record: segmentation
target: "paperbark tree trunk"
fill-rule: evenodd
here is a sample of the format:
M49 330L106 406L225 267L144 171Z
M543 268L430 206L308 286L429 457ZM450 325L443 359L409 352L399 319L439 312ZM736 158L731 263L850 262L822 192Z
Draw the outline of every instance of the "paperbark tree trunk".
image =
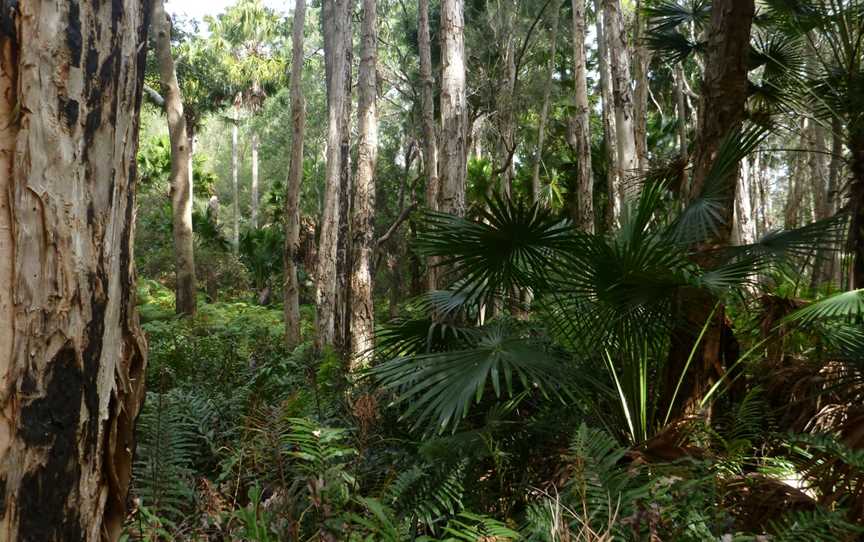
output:
M607 47L606 30L603 23L601 0L594 0L596 19L596 27L597 37L602 107L602 115L607 174L607 191L608 197L605 221L606 228L610 231L616 226L620 212L620 201L618 197L618 184L621 178L618 169L616 134L613 107L613 97Z
M250 222L253 229L258 229L259 201L259 138L257 133L253 131L250 136L251 150L251 205Z
M171 22L165 12L162 0L153 0L152 5L152 31L169 129L169 136L171 147L171 166L170 177L176 284L175 289L175 307L178 314L193 316L196 312L196 281L194 257L194 243L192 219L192 207L191 150L183 104L171 51Z
M699 112L699 126L694 150L692 196L697 199L702 194L707 176L726 137L740 127L744 114L748 88L747 67L750 39L750 31L755 9L754 0L714 0L708 36L706 67L701 93ZM673 409L676 414L698 410L700 401L709 388L737 356L737 344L727 321L724 306L717 307L717 300L704 290L683 290L678 300L679 323L672 332L669 357L664 378L665 401L671 401L678 380L687 366L696 339L695 330L700 330L711 319L687 373ZM714 237L703 244L695 247L694 261L706 267L711 266L710 251L719 246L728 245L731 236L737 179L729 179L725 206L721 211L725 220Z
M337 302L336 298L337 280L337 261L342 164L343 119L346 97L345 91L346 77L346 41L349 37L349 0L324 0L322 19L324 35L328 113L328 126L325 173L325 187L316 271L316 347L320 349L335 344Z
M735 205L735 213L737 230L736 233L738 245L746 245L754 243L756 239L756 222L755 217L756 213L751 188L752 184L751 182L752 168L749 159L745 158L742 163L740 174L738 180L738 188L736 194Z
M580 230L587 233L594 233L593 180L591 161L590 126L590 109L587 91L586 60L585 53L585 0L572 0L572 20L573 62L575 89L575 111L572 121L572 144L577 160L577 200L575 221Z
M546 77L546 84L543 94L543 98L538 125L538 134L536 154L532 172L532 200L536 203L540 201L542 192L542 186L540 176L540 172L543 161L543 155L548 117L554 80L556 55L557 51L557 40L559 28L560 5L552 8L552 16L550 21L551 31L551 38L550 57Z
M441 211L463 217L465 213L465 182L467 171L467 148L466 144L468 115L465 83L466 77L464 39L464 0L441 0L441 27L440 32L442 65L441 88L441 127L442 145L440 157L440 177L441 189L439 205Z
M651 51L643 44L643 38L646 28L646 21L642 12L643 4L640 0L636 0L635 7L633 41L634 63L634 77L635 82L634 95L634 131L638 168L641 174L648 170L647 128L649 84L648 74L651 58Z
M239 93L235 98L234 108L235 112L232 121L232 177L233 199L232 226L232 244L235 255L239 253L240 205L239 174L239 128L241 99Z
M618 198L623 203L626 199L627 186L636 173L638 164L634 127L634 112L630 70L630 54L620 0L604 0L604 13L605 35L610 68L614 108L618 166L619 171Z
M341 163L340 176L340 189L337 252L337 284L336 289L335 346L340 355L348 356L350 348L351 311L349 305L351 297L350 290L351 285L350 278L352 266L351 257L351 215L353 183L350 140L351 140L351 131L353 72L353 38L351 26L353 9L353 0L349 0L347 11L348 24L345 43L346 51L345 97L342 121L342 138L340 146Z
M421 96L423 132L423 156L424 172L426 179L426 207L432 211L438 211L439 205L440 183L438 173L438 148L435 118L434 93L434 79L432 69L430 32L429 27L429 0L419 0L418 11L418 39L421 83L422 83ZM436 262L430 260L427 272L428 290L435 290L438 286L437 271L435 267Z
M0 440L0 478L2 485L0 532L4 540L117 540L122 529L134 448L133 429L143 395L146 344L137 324L133 256L136 156L150 3L133 0L100 6L68 0L34 1L0 4L0 231Z
M377 90L377 0L363 0L362 36L358 88L358 121L359 135L357 165L353 196L352 245L352 268L349 307L351 312L350 349L350 369L355 370L365 365L374 343L374 319L372 261L374 249L375 175L378 147Z
M292 131L292 143L285 204L286 234L284 256L284 303L285 339L287 347L294 348L300 344L300 326L298 264L302 258L300 250L300 224L299 199L303 173L304 140L306 116L302 81L304 58L304 35L306 4L305 0L295 0L292 34L291 97Z

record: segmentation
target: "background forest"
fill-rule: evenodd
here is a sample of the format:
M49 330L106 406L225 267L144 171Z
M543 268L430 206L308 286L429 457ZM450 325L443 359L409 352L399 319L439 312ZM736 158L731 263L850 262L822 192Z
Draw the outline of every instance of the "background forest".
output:
M852 541L864 536L864 109L864 3L859 0L343 0L297 0L283 14L255 0L240 0L206 22L166 17L158 0L152 23L140 128L135 238L138 312L149 346L144 404L138 421L131 508L122 535L129 540L511 541Z

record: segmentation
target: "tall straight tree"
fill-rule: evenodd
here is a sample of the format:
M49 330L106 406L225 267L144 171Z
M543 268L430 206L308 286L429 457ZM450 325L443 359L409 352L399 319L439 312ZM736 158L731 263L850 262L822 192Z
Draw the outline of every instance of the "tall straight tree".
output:
M431 56L431 44L429 22L429 0L419 0L418 9L418 39L420 74L422 87L421 92L423 135L423 158L424 172L426 179L426 205L432 211L438 211L440 186L438 172L438 147L435 120L434 89L434 80ZM435 262L430 262L427 273L428 289L433 290L437 288L437 280Z
M634 109L630 70L630 53L620 0L604 0L604 28L611 75L611 82L615 125L618 168L618 198L622 203L625 199L627 180L633 176L638 167L638 161L634 128Z
M188 137L187 122L171 50L171 22L165 12L162 0L152 0L152 31L168 123L171 148L171 167L170 178L172 209L176 283L175 290L175 307L177 313L192 316L196 311L196 281L194 257L194 243L192 217L191 141Z
M575 111L572 119L571 136L571 144L576 154L577 164L577 195L575 209L575 221L580 230L589 233L594 232L593 183L590 136L590 110L587 91L585 43L585 8L586 0L572 0L573 69L575 89Z
M143 395L146 346L137 321L133 259L136 159L150 2L132 0L103 4L58 0L1 3L0 10L0 277L0 411L0 478L3 482L2 540L79 541L118 540L123 526L134 448L133 429Z
M608 195L605 222L607 230L613 229L617 223L620 212L620 201L617 196L619 179L614 110L612 89L606 35L602 14L602 0L594 0L598 54L598 69L600 73L600 91L602 103L602 119L607 176L606 185Z
M302 81L304 58L304 33L306 4L305 0L295 0L292 35L291 93L292 143L285 203L285 213L286 229L284 259L284 312L286 345L290 348L296 347L300 342L299 284L297 269L297 263L300 258L300 223L299 200L303 171L304 140L306 115Z
M232 222L232 246L235 254L239 253L240 221L240 200L239 177L239 134L240 110L242 102L242 98L240 92L235 96L234 105L234 115L231 120L232 126L232 153L231 157L232 171L232 185L233 197Z
M440 159L440 190L439 205L442 212L463 216L465 212L465 185L467 170L467 135L468 119L466 89L466 76L464 34L464 0L441 0L441 25L440 32L442 65L440 109L442 145Z
M347 42L350 38L350 0L324 0L322 18L324 38L327 93L328 125L325 174L325 186L316 274L316 345L319 349L334 345L336 329L337 256L339 235L339 222L342 163L343 120L346 103Z
M361 45L358 90L358 120L359 136L357 160L357 172L353 189L352 222L352 262L349 305L350 315L350 368L355 369L363 365L373 345L374 326L372 260L374 251L375 174L378 148L377 89L377 0L363 0L362 40Z

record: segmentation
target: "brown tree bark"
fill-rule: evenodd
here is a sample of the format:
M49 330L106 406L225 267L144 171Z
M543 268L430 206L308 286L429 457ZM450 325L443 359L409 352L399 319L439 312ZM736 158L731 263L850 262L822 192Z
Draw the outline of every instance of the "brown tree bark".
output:
M573 62L575 90L575 112L571 122L572 146L577 158L577 200L575 221L578 229L589 234L594 232L593 179L591 160L590 125L590 109L587 91L586 60L585 51L585 0L572 0L572 20Z
M316 347L320 349L335 344L337 304L336 294L337 286L337 260L341 196L343 121L347 97L345 92L346 82L347 51L346 42L350 39L349 16L349 0L325 0L323 4L322 23L324 27L325 65L327 85L328 126L325 175L325 187L316 271Z
M194 241L192 219L192 189L191 150L183 104L171 51L171 21L165 12L162 0L153 0L152 5L152 31L169 129L169 137L171 145L171 166L170 177L176 282L175 291L175 307L178 314L193 316L197 311L196 294L197 286L194 257Z
M724 139L740 127L744 114L748 88L747 69L751 26L755 9L753 0L714 0L708 36L706 68L701 91L698 131L694 148L692 197L697 198L702 194L706 179ZM671 336L670 350L664 383L666 400L671 402L676 383L684 370L700 329L711 319L684 381L672 412L678 413L697 410L700 400L737 354L737 345L726 318L725 309L721 306L710 316L718 300L704 290L684 290L678 298L679 321ZM725 220L717 235L706 243L695 248L697 253L694 259L704 267L710 267L711 261L706 250L730 244L738 172L727 181L728 191L724 210Z
M429 27L429 0L419 0L418 9L418 39L421 83L422 122L423 126L423 159L426 181L426 207L432 211L438 211L439 205L440 183L438 173L438 148L435 117L434 94L434 79L432 69L430 32ZM437 290L437 274L434 261L430 261L427 271L428 290Z
M132 0L99 8L67 0L3 3L0 7L0 175L0 376L0 479L3 483L0 531L4 540L117 540L122 529L134 448L133 429L143 395L146 344L137 324L133 259L134 213L138 122L144 74L149 3Z
M636 0L635 7L633 41L634 72L633 77L635 81L634 96L634 131L638 168L641 174L648 170L647 126L648 114L648 95L650 90L648 76L652 53L643 42L643 37L648 24L642 12L643 4L642 0Z
M465 210L465 183L467 171L467 125L468 119L466 89L466 75L464 37L464 0L441 0L441 27L440 32L442 65L441 88L441 133L442 141L439 170L441 191L439 198L439 207L441 211L463 217Z
M375 171L377 162L378 142L377 95L377 0L363 0L362 34L358 89L358 121L359 135L357 165L353 197L352 236L352 267L349 305L350 309L350 369L355 370L365 365L374 343L374 318L372 260L375 247L374 230L375 196Z
M284 255L284 312L286 345L292 349L301 343L300 326L298 264L302 257L300 250L300 223L299 200L303 174L303 158L306 115L302 81L304 58L304 35L306 4L305 0L295 0L292 34L291 97L292 131L292 143L285 204L286 233Z

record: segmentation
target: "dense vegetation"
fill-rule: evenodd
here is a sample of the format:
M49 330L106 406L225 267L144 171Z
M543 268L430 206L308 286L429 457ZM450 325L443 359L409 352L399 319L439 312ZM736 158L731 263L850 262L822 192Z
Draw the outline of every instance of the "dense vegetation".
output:
M194 261L198 283L191 316L175 302L178 279L172 208L172 156L155 59L148 64L139 149L135 251L139 313L149 346L145 401L138 421L131 508L123 533L130 540L505 541L707 540L852 541L864 536L864 151L864 3L854 0L760 1L744 30L740 103L721 93L734 85L719 65L734 47L717 11L737 2L689 0L464 1L466 98L464 210L430 194L426 90L434 93L433 120L443 115L444 3L427 2L432 86L423 75L423 12L413 2L377 1L377 164L373 163L374 211L368 231L345 221L357 208L343 192L344 218L335 296L349 315L351 241L370 234L375 333L373 350L353 350L350 322L331 342L321 341L320 251L332 169L332 96L327 17L338 17L338 0L308 6L301 83L306 115L296 243L300 342L286 341L286 230L292 145L291 34L294 14L275 11L256 0L239 0L223 14L202 23L174 18L171 48L192 146ZM359 23L348 43L348 170L362 160L363 128L351 127L351 106L363 109L363 32ZM619 136L625 92L636 124L632 153ZM614 80L622 53L632 61L623 89ZM359 8L347 18L365 22L369 1ZM441 154L448 151L446 136L435 120ZM614 28L621 22L622 50L615 51ZM580 106L580 80L588 95Z

